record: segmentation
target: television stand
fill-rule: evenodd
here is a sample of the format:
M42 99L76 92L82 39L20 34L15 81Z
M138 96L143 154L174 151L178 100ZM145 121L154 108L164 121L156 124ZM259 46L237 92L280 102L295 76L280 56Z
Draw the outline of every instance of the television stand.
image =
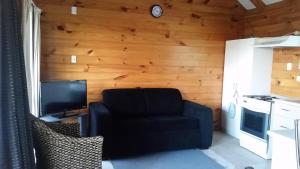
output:
M85 137L88 136L88 130L87 132L88 126L88 113L82 112L75 112L65 113L65 112L62 114L57 114L45 116L39 118L47 122L59 122L66 123L71 121L75 121L79 123L80 125L80 135L81 137Z
M49 116L56 118L63 119L64 118L68 118L72 117L79 116L82 114L85 114L81 112L64 112L62 113L50 115Z

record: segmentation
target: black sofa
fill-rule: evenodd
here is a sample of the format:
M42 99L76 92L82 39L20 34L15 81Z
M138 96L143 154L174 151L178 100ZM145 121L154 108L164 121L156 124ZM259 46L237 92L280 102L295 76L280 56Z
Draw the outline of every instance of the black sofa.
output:
M182 99L180 91L176 89L166 88L139 88L135 89L109 89L103 91L103 102L98 102L90 103L89 107L90 119L90 136L97 136L101 135L104 137L103 154L103 158L112 158L151 152L171 150L193 148L207 149L211 146L212 142L213 125L212 110L205 106Z

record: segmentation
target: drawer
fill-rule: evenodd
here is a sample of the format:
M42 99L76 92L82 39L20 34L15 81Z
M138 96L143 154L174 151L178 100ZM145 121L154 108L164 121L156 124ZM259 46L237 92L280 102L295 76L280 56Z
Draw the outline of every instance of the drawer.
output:
M288 117L295 119L300 119L300 107L287 104L279 103L275 103L273 107L273 109L272 114L275 115L280 115Z
M288 129L294 129L294 120L296 119L285 116L277 115L273 115L271 120L271 130L275 130Z

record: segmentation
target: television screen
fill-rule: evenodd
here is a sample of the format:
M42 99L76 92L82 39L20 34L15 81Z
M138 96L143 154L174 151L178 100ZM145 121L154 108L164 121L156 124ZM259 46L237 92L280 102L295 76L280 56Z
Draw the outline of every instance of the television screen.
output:
M41 116L45 116L45 115L57 113L70 111L72 110L86 108L87 106L87 93L86 80L77 80L73 81L52 81L42 82L41 85Z

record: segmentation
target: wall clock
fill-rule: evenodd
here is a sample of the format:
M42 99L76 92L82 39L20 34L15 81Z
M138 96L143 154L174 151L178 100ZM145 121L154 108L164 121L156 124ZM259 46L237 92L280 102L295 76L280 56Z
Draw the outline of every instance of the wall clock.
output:
M151 8L151 15L156 18L158 18L162 15L163 11L162 7L159 5L153 5Z

